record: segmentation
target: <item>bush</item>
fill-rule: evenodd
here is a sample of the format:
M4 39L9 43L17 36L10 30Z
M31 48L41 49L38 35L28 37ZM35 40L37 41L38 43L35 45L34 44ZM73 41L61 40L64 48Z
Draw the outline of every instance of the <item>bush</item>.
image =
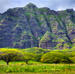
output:
M73 62L74 64L75 62L75 51L72 51L71 54L70 58Z
M55 51L53 52L49 52L45 54L41 57L41 62L48 63L72 63L72 62L66 54L61 52Z
M46 49L35 47L31 48L23 49L22 51L26 53L26 52L30 54L31 55L31 54L29 53L34 53L32 55L34 55L35 58L36 56L35 61L40 61L41 57L43 54L51 51L50 49ZM36 55L35 56L35 54L36 54ZM30 57L31 57L31 56L30 56Z
M35 47L31 48L23 49L23 52L34 53L35 54L39 54L46 53L52 51L50 49L46 49Z
M27 65L28 63L28 61L33 60L37 59L36 58L36 54L24 52L24 60L26 63Z

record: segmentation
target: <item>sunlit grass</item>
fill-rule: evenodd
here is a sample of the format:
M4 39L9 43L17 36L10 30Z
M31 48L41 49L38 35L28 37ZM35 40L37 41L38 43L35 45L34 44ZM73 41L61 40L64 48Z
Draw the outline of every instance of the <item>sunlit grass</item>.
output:
M70 74L75 74L75 64L48 64L37 62L30 61L28 66L27 64L26 66L26 63L24 62L10 62L8 66L4 61L0 61L0 74L5 73L14 73L19 74L19 73L23 74L21 73L34 74L39 74L37 73L41 74L45 73L48 74L46 73L50 74L48 73L53 74L61 74L59 73L63 74L66 74L67 71L68 74L72 73Z

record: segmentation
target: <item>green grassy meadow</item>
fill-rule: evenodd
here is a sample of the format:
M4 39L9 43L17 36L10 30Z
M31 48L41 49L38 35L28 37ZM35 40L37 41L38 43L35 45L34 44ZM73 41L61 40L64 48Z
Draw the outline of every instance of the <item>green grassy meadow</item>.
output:
M0 50L1 54L0 57L4 56L2 57L4 58L0 58L0 74L75 74L75 47L73 52L73 50L49 50L40 48L36 48L22 49L23 50L18 49L14 49L8 48L10 49L6 48L1 48ZM69 64L68 60L69 62L70 60L73 61L72 63L70 62ZM25 60L29 60L28 61L28 62L27 64ZM7 64L7 59L9 62L9 64ZM23 56L20 54L23 54L24 52L24 55ZM24 58L21 57L25 56ZM15 55L16 53L17 55L17 56ZM51 60L52 62L52 63L50 62ZM68 58L70 59L69 61ZM4 51L4 55L3 53ZM15 56L15 60L14 58ZM24 60L22 60L23 58Z
M24 62L10 62L8 66L4 61L0 61L0 74L23 74L21 73L26 74L75 74L75 64L47 64L38 62L30 61L29 60L29 65L25 65L27 64Z

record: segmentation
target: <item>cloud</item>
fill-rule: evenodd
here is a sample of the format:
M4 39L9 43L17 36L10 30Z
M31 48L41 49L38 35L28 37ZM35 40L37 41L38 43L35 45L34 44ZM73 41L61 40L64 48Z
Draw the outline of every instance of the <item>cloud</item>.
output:
M2 12L8 9L9 0L0 0L0 12Z
M5 11L10 8L18 7L22 7L31 2L38 6L39 7L49 7L50 9L57 10L62 10L66 9L73 8L75 9L75 0L0 0L0 13L1 13Z

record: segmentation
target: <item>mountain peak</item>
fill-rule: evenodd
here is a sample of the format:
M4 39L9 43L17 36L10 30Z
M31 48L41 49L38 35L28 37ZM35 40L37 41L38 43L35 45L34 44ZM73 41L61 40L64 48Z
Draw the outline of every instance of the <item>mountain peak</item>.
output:
M31 8L37 8L35 4L31 3L30 3L26 5L26 7Z

